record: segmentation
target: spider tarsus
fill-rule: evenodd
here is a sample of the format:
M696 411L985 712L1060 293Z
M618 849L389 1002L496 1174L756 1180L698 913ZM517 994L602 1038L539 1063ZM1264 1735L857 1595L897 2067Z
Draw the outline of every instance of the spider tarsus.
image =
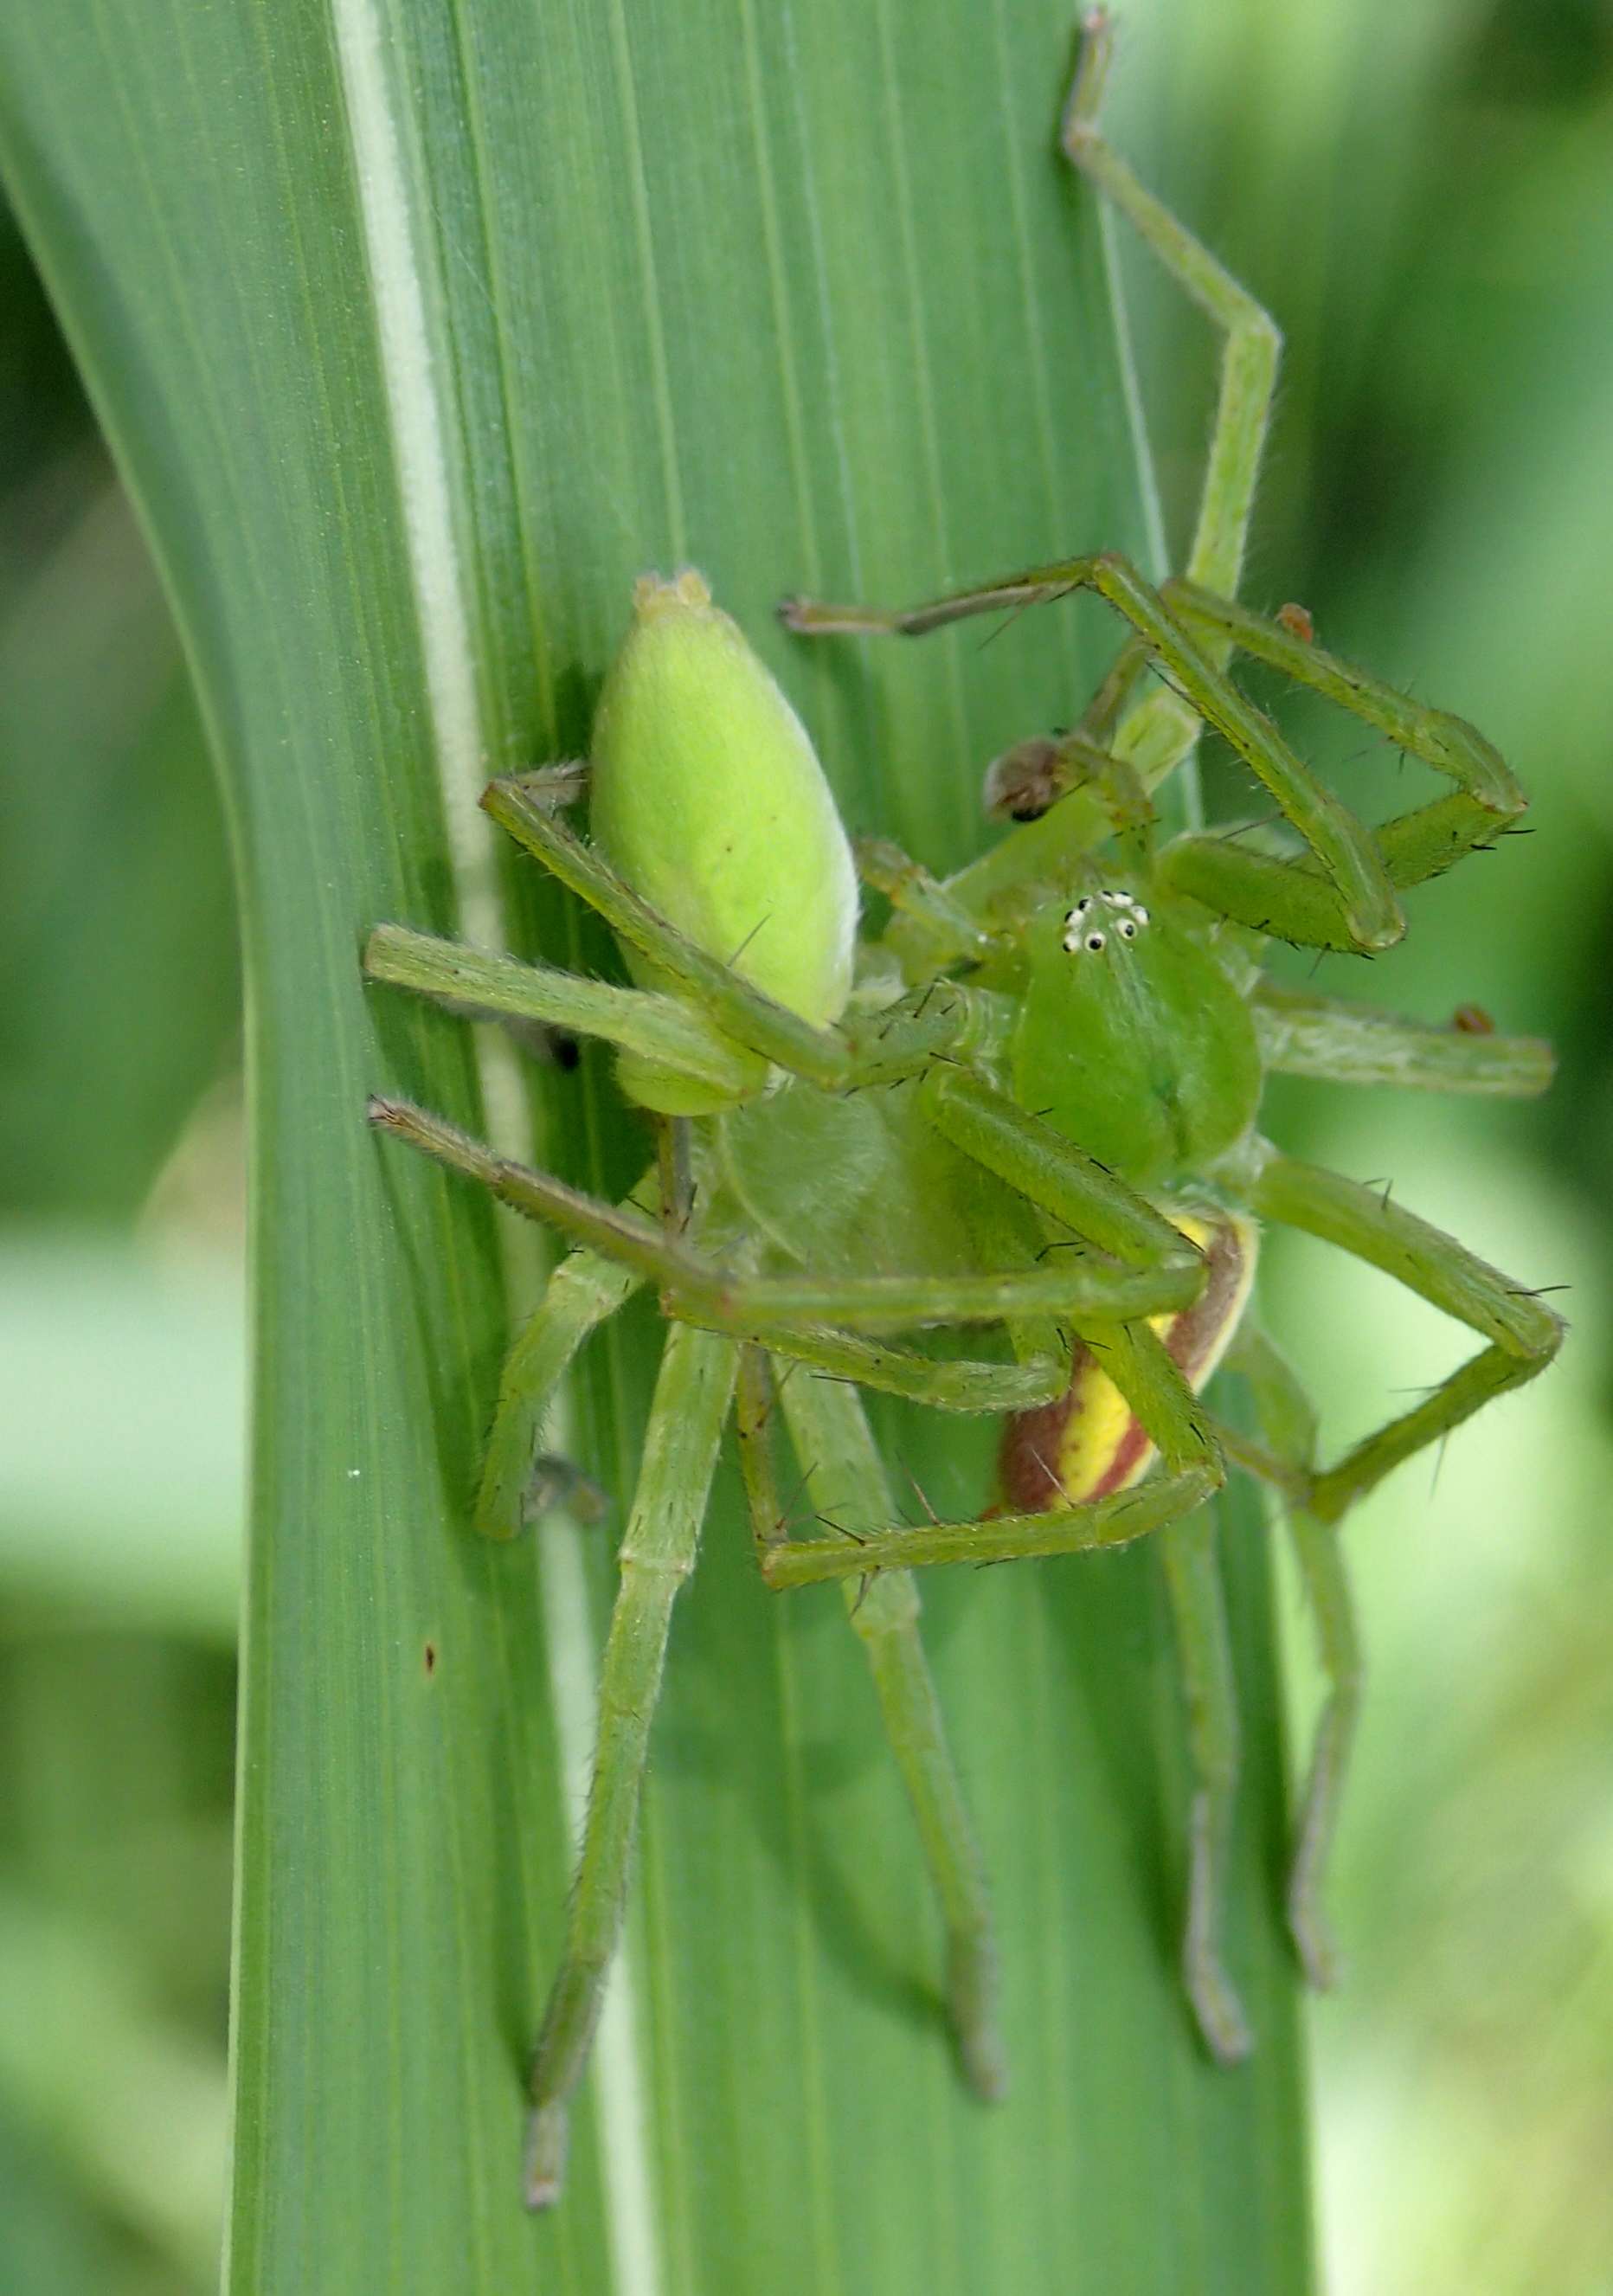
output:
M1324 1913L1310 1900L1308 1886L1299 1885L1290 1893L1289 1921L1290 1935L1307 1985L1315 1991L1325 1992L1337 1988L1346 1973L1347 1963Z
M569 2146L569 2111L564 2103L556 2100L536 2108L529 2121L524 2183L525 2205L534 2213L552 2207L559 2202L563 2188Z
M588 791L592 771L587 760L576 758L504 777L509 783L550 810L560 810L578 802ZM500 785L495 778L484 789L480 801L486 807L487 794Z
M1243 2062L1253 2052L1253 2037L1234 1988L1216 1961L1202 1961L1190 1954L1184 1973L1187 1988L1205 2043L1217 2062L1229 2066Z

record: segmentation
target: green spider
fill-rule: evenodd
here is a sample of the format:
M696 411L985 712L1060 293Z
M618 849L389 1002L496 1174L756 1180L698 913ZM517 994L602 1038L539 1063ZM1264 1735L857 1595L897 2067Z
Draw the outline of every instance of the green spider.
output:
M571 1245L507 1361L476 1517L482 1532L510 1537L556 1480L537 1446L555 1389L586 1337L648 1280L668 1323L603 1664L595 1769L565 1951L536 2054L527 2195L536 2207L560 2196L570 2094L583 2070L616 1944L672 1604L694 1554L723 1428L733 1410L763 1578L775 1589L840 1579L912 1802L947 1936L949 2005L965 2074L988 2097L1003 2087L989 1899L918 1634L913 1566L1063 1554L1161 1535L1187 1697L1195 1775L1183 1956L1186 1988L1209 2049L1231 2062L1250 2041L1217 1941L1239 1744L1209 1502L1232 1463L1265 1481L1285 1504L1331 1685L1298 1822L1289 1920L1307 1976L1325 1985L1335 1967L1319 1891L1359 1694L1359 1660L1336 1529L1351 1503L1404 1460L1552 1360L1562 1325L1540 1300L1383 1194L1281 1154L1254 1128L1265 1073L1527 1095L1550 1080L1545 1046L1460 1027L1444 1030L1276 986L1259 968L1264 939L1370 955L1401 936L1400 893L1494 840L1525 804L1507 767L1474 730L1320 651L1297 611L1270 622L1233 603L1279 355L1273 324L1108 149L1096 123L1112 28L1089 17L1064 118L1062 147L1226 334L1216 422L1188 573L1157 590L1113 554L1077 559L902 613L785 603L793 631L923 633L964 616L1095 590L1131 625L1118 659L1073 733L1026 742L991 768L987 803L1017 823L986 857L943 883L882 840L859 849L856 867L891 906L883 935L857 940L854 861L810 743L780 693L695 576L641 585L634 627L604 689L590 765L493 783L482 801L494 818L612 926L639 986L612 987L381 925L365 952L372 979L615 1043L623 1090L652 1115L657 1161L615 1208L516 1164L408 1103L373 1102L373 1119L559 1232ZM1310 1405L1247 1307L1260 1225L1304 1228L1384 1270L1478 1332L1484 1348L1415 1406L1321 1470ZM1370 830L1325 790L1226 674L1240 651L1335 701L1450 778L1452 793ZM1000 1509L976 1521L897 1525L856 1388L1006 1419ZM1208 724L1247 762L1290 824L1287 844L1191 833L1160 843L1150 798ZM790 1537L774 1484L771 1429L780 1409L828 1535ZM1221 1360L1248 1381L1260 1432L1255 1441L1211 1418L1198 1392ZM967 1359L924 1337L961 1326L982 1334ZM562 818L587 787L593 844Z

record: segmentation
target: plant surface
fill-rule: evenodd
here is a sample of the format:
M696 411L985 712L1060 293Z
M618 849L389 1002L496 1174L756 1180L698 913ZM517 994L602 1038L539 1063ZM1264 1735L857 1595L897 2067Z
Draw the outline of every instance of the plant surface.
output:
M1336 1526L1386 1473L1552 1359L1562 1327L1540 1300L1383 1193L1281 1154L1254 1130L1265 1072L1515 1095L1544 1087L1550 1056L1465 1009L1445 1031L1272 985L1260 969L1265 941L1371 955L1405 931L1398 895L1495 841L1525 803L1506 765L1476 731L1322 652L1301 608L1266 622L1233 603L1276 371L1275 327L1111 152L1097 126L1112 28L1090 18L1064 119L1063 145L1226 332L1220 404L1188 574L1158 591L1116 554L1070 560L902 612L787 602L782 619L800 635L905 634L1095 591L1132 631L1074 732L1032 739L997 759L987 780L991 808L1021 824L980 862L941 882L886 840L864 845L862 873L892 908L887 931L856 944L852 857L801 726L696 577L641 584L635 627L602 693L591 764L493 783L486 809L613 928L643 987L618 990L383 926L366 953L371 977L618 1045L622 1086L659 1125L659 1166L616 1208L504 1158L408 1103L373 1100L373 1119L574 1243L507 1365L477 1513L483 1531L507 1538L558 1480L540 1440L557 1387L585 1339L650 1278L671 1322L620 1562L581 1864L533 2075L527 2197L536 2207L561 2197L569 2116L615 1954L674 1598L692 1569L722 1432L735 1398L761 1575L775 1589L842 1578L926 1853L947 1940L947 1997L963 2069L987 2099L1005 2084L988 1896L920 1640L913 1566L1011 1561L1161 1538L1193 1745L1182 1965L1201 2034L1218 2061L1244 2058L1252 2037L1221 1951L1240 1745L1237 1702L1210 1502L1232 1458L1285 1501L1331 1685L1298 1823L1287 1905L1296 1948L1313 1983L1331 1983L1338 1959L1318 1898L1356 1710L1359 1664ZM1378 1267L1477 1332L1483 1350L1326 1470L1316 1466L1312 1408L1249 1308L1261 1221L1305 1229ZM1453 791L1369 830L1328 792L1226 674L1239 650L1336 703L1451 780ZM951 1412L1011 1413L1001 1505L985 1520L897 1525L856 1386ZM1153 796L1209 726L1273 800L1289 840L1189 832L1159 848ZM776 1391L824 1538L791 1538L774 1479L769 1424ZM1227 1352L1253 1393L1258 1442L1207 1414L1196 1395ZM889 1335L983 1325L1003 1346L986 1360L889 1345ZM591 849L561 818L586 783L598 843Z

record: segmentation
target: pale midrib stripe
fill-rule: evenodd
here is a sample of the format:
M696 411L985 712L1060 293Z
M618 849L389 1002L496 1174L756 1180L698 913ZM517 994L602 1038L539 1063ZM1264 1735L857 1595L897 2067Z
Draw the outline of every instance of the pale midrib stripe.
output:
M591 2079L596 2101L609 2242L615 2284L623 2296L656 2296L663 2282L655 2230L658 2219L647 2139L648 2085L639 2050L636 1980L625 1932L607 1988L593 2046ZM585 1533L569 1518L558 1515L546 1520L539 1530L544 1648L560 1754L563 1796L571 1841L580 1842L586 1812L596 1734L597 1682L591 1655L597 1643L587 1588ZM561 1409L553 1423L556 1440L565 1448L569 1414Z
M473 665L472 636L455 529L445 420L439 399L407 188L375 0L333 0L333 20L374 303L443 810L463 928L471 941L496 948L503 937L492 827L476 802L486 758ZM614 2282L621 2296L658 2296L660 2283L644 2110L647 2086L638 2051L631 1978L623 1957L608 1997L596 2043L593 2074ZM596 1726L596 1687L589 1656L594 1642L580 1544L574 1528L556 1525L540 1548L547 1665L566 1807L574 1815L585 1805ZM526 1146L525 1101L512 1047L501 1031L479 1031L478 1060L489 1138L504 1152L519 1156Z

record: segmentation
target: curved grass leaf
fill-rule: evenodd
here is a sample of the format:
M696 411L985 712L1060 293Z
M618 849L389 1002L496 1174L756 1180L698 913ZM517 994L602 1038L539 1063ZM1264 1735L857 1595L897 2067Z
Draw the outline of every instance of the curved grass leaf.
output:
M577 750L637 571L692 559L764 644L780 590L919 594L1085 544L1147 545L1099 234L1050 144L1069 37L1063 4L609 6L155 0L145 10L17 11L0 30L4 153L15 194L166 571L227 791L244 922L255 1116L256 1475L242 1754L231 2284L239 2290L1020 2291L1300 2291L1308 2284L1303 2121L1290 1972L1274 1926L1282 1787L1258 1527L1241 1522L1230 1557L1249 1748L1232 1945L1263 2048L1233 2075L1202 2062L1174 1978L1186 1767L1158 1558L1147 1554L964 1577L926 1590L932 1648L1000 1899L1015 2091L993 2114L961 2094L938 2022L934 1923L867 1685L833 1595L770 1603L755 1582L730 1479L676 1627L624 1974L588 2091L565 2206L534 2224L515 2205L522 2065L560 1918L610 1554L564 1529L509 1554L477 1546L463 1519L504 1329L491 1212L365 1133L364 1094L396 1088L511 1138L522 1100L495 1046L474 1065L463 1028L358 984L361 938L384 917L600 963L601 939L491 850L473 801L487 770ZM853 826L892 833L941 866L978 840L978 771L1011 738L1069 717L1107 633L1045 616L913 650L774 656L817 733ZM573 1432L592 1472L626 1495L656 1334L648 1311L598 1343ZM643 1148L592 1067L542 1095L542 1153L608 1189L626 1185ZM891 1416L891 1452L941 1513L979 1500L983 1441Z

